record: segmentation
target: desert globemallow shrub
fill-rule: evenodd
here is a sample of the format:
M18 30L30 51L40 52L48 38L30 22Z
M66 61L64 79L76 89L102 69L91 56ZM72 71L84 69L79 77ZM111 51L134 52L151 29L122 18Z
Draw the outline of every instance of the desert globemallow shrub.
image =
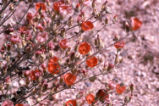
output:
M44 106L59 106L59 104L67 106L82 106L82 104L99 106L108 105L112 105L113 100L110 95L122 96L130 99L126 99L121 103L126 104L130 102L133 94L133 84L127 85L121 81L117 82L113 81L105 81L99 80L101 76L107 76L107 74L111 74L116 66L122 63L120 52L124 49L128 41L126 37L122 38L118 37L114 39L108 38L111 42L104 42L103 37L105 38L109 37L102 33L100 33L107 27L118 22L113 18L108 18L108 14L117 18L116 14L109 12L108 7L109 0L102 0L100 6L97 6L99 1L97 0L41 0L40 2L36 2L33 0L26 0L25 2L21 0L7 0L0 8L0 13L3 18L0 18L0 23L1 35L4 36L4 41L0 50L0 91L0 102L2 106ZM131 17L127 25L129 30L124 32L131 34L139 30L142 26L142 21L136 17ZM98 87L95 89L88 91L80 86L75 86L80 83L85 84L86 80L90 82L86 84L88 88L91 82L92 86L95 81L99 81L104 87L99 89ZM62 99L58 94L69 90L74 90L74 95L73 95L67 99ZM109 52L108 47L115 51L115 60L111 61L107 55ZM26 9L26 11L19 13L16 12L22 3ZM9 20L18 15L20 15L15 22L11 24ZM78 94L78 87L83 90Z

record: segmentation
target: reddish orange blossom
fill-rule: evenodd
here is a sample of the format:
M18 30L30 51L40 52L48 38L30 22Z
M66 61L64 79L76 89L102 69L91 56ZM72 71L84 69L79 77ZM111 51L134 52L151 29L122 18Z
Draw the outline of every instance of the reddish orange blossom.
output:
M59 42L59 46L63 49L65 49L69 47L65 44L67 44L67 40L65 39L64 39Z
M37 80L37 79L41 74L41 72L37 69L32 71L29 73L29 76L32 81L33 80Z
M93 94L89 94L86 96L86 100L88 104L93 104L95 102L95 98Z
M26 34L27 32L27 27L26 26L22 26L19 28L19 32L23 34Z
M117 49L121 49L125 46L125 42L123 41L119 41L115 43L114 42L114 47Z
M31 80L36 80L36 77L34 72L32 72L34 71L30 72L29 76Z
M61 9L66 11L69 12L71 11L72 7L68 5L65 5L61 6Z
M80 54L84 55L88 54L88 53L91 49L90 45L86 42L82 42L79 46L78 50Z
M54 11L59 12L60 10L60 8L63 3L62 1L57 1L53 3L53 7Z
M14 106L25 106L22 104L17 104Z
M55 56L51 58L50 58L48 62L48 71L52 74L58 74L60 69L60 66L58 62L59 59Z
M88 31L94 28L94 26L92 22L90 21L84 21L83 23L82 21L81 27L83 31Z
M93 57L89 57L86 61L87 66L91 68L95 67L98 63L98 59L96 57L92 56Z
M48 60L50 61L48 62L57 63L59 60L59 58L55 56L54 56Z
M65 105L66 106L77 106L77 104L76 100L70 100L66 102Z
M76 80L76 76L71 73L66 73L64 76L64 82L67 83L65 84L69 86L74 84L75 80Z
M38 12L40 8L42 10L45 11L46 11L46 6L43 2L39 2L37 3L36 3L35 7Z
M58 74L60 69L60 65L57 63L48 63L48 71L52 74Z
M122 94L126 89L126 87L125 86L121 84L117 84L116 86L116 90L117 94Z
M135 31L139 29L142 25L142 23L138 18L134 17L132 19L131 17L131 22L132 30Z

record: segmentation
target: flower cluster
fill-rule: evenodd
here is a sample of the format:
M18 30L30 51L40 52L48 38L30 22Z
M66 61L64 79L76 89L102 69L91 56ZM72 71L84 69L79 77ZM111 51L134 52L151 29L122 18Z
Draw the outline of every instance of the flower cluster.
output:
M20 22L15 22L18 24L14 26L10 25L4 25L4 31L0 32L5 35L5 41L3 45L0 49L0 69L2 70L0 74L0 78L2 86L2 96L5 95L1 106L26 106L30 104L31 106L35 106L38 104L43 106L48 105L50 106L56 104L60 98L53 96L65 90L70 89L76 88L76 84L88 80L92 83L97 79L106 87L95 91L90 91L85 94L84 98L76 96L78 97L64 101L66 106L76 106L80 105L79 101L83 99L87 104L91 105L95 105L99 103L111 104L110 95L115 91L115 95L119 96L125 93L131 92L131 96L133 90L128 89L127 86L122 83L120 84L113 84L116 86L112 86L111 83L107 83L103 82L98 79L101 75L106 75L114 70L118 64L122 63L122 61L115 62L119 57L123 57L120 54L127 44L127 40L123 39L116 38L115 40L111 39L109 40L114 42L109 45L107 42L103 44L104 40L100 38L107 36L100 33L108 24L107 13L106 2L102 4L100 11L97 11L96 6L96 0L81 0L77 1L63 0L44 0L41 2L33 3L34 0L28 0L29 3L31 3L28 9L22 18ZM136 17L131 17L130 19L131 25L130 23L129 28L133 32L137 32L142 26L142 21ZM110 57L106 54L110 52L105 46L114 47L117 52L115 52L115 60L110 61ZM16 2L11 5L9 10L14 10L15 6L21 1L12 0ZM85 9L90 9L91 15L92 16L88 17ZM98 23L101 23L102 27L101 29L97 27ZM115 23L114 19L108 21ZM3 26L3 23L0 18L1 26ZM10 82L14 82L14 80L16 84L10 84ZM29 101L32 97L33 102ZM91 84L85 84L89 87ZM17 85L13 88L12 85ZM45 103L48 99L49 102ZM127 90L128 92L124 92Z

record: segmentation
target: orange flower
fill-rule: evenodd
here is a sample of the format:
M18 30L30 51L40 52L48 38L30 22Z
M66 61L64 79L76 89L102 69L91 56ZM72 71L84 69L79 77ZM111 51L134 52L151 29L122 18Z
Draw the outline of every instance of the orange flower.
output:
M38 70L34 70L30 72L29 75L30 79L33 80L37 80L37 79L41 74L42 73Z
M65 105L66 106L77 106L76 100L70 100L66 102Z
M97 58L93 56L94 57L89 57L86 61L87 66L92 68L98 64L98 59Z
M63 49L65 49L69 47L65 44L67 44L67 40L65 39L64 39L59 42L59 46Z
M58 74L60 69L60 65L57 63L48 63L48 71L52 74Z
M67 83L65 84L69 86L73 84L74 84L75 80L76 80L76 76L71 73L66 73L64 76L64 82Z
M71 9L71 6L65 5L61 6L62 9L67 11L68 13Z
M58 57L55 56L49 59L49 63L57 63L59 61Z
M126 87L125 86L121 84L117 84L116 86L116 90L117 94L122 94L126 89Z
M46 6L43 2L39 2L37 3L36 3L35 7L38 12L40 8L42 10L45 11L46 11Z
M63 1L57 1L53 3L53 7L54 11L59 12L61 10L59 9L66 10L68 13L71 9L71 6L65 5Z
M81 27L83 31L88 31L94 28L94 26L92 22L90 21L84 21L83 23L82 21Z
M54 11L59 12L60 8L60 6L64 3L61 1L57 1L53 3L53 7Z
M50 58L48 62L48 70L51 74L55 74L59 73L60 67L59 63L58 62L59 59L55 56L51 58Z
M93 104L95 102L95 98L93 94L88 94L86 97L86 102L87 100L88 104Z
M133 31L137 30L141 27L142 23L138 18L134 17L132 18L131 19L131 23L132 29Z
M82 42L79 47L78 50L80 54L84 55L88 54L88 53L91 49L90 45L86 42Z
M17 104L14 106L25 106L22 104Z
M32 80L36 80L36 77L34 72L32 71L29 75L30 79Z
M26 26L22 26L19 28L19 32L23 34L26 34L27 32L27 27Z
M115 43L114 44L115 48L118 49L122 49L124 47L125 43L124 41L119 41Z

